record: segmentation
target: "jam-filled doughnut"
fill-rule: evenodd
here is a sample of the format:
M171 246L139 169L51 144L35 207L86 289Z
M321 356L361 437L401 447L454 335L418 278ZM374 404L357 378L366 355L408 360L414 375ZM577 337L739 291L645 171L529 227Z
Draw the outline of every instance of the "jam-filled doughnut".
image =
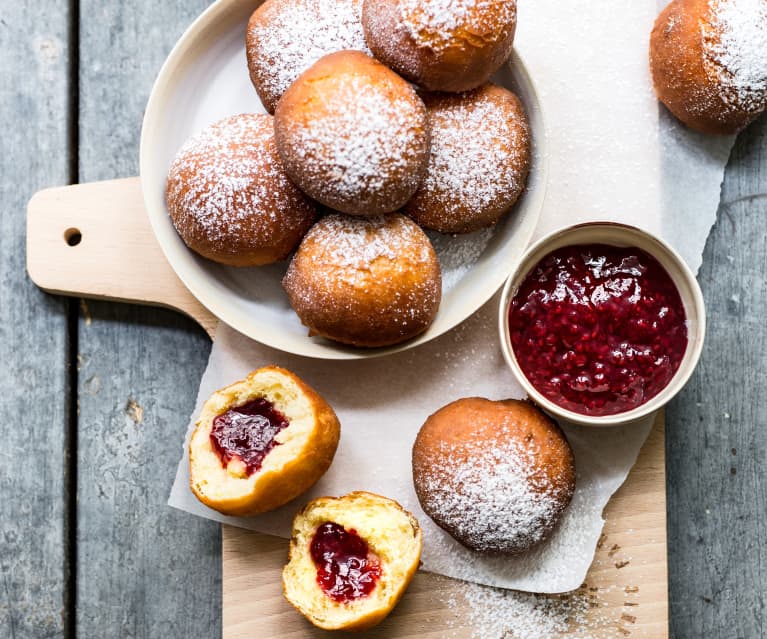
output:
M428 238L418 225L404 215L396 213L374 218L364 218L332 214L321 219L310 229L293 258L283 281L291 305L312 335L318 335L347 344L364 347L378 347L399 343L420 334L430 326L437 312L441 297L441 272L436 254Z
M411 85L380 63L361 52L344 51L324 56L293 83L280 100L275 111L275 133L278 151L289 176L308 195L329 207L353 215L374 215L396 210L410 198L421 183L428 159L429 139L425 106Z
M304 492L320 479L332 462L340 436L340 424L333 410L321 396L293 373L273 365L253 371L244 379L215 392L204 404L190 441L190 485L195 496L204 504L227 515L250 515L272 510L287 503Z
M283 588L286 599L315 626L328 630L365 630L381 622L391 611L404 593L419 565L422 543L422 533L416 518L393 500L367 492L354 492L339 498L323 497L310 502L296 517L293 523L288 562L282 573Z
M266 109L273 114L277 101L297 77L324 55L341 50L356 50L368 52L361 24L361 0L267 0L255 10L249 21L246 36L246 54L251 80Z
M575 471L573 454L564 435L557 425L531 404L515 400L493 401L481 398L464 398L447 405L429 417L417 435L412 456L415 489L423 510L441 527L466 547L480 552L515 554L523 553L543 541L556 526L574 494Z
M472 91L457 94L429 93L422 96L426 104L431 133L431 150L426 175L420 188L402 210L423 227L446 233L468 233L495 224L514 204L524 189L530 166L531 147L529 127L522 104L514 94L504 88L488 83Z
M188 247L206 258L231 266L257 266L284 260L296 246L316 218L316 206L289 179L283 170L275 148L272 117L265 114L243 114L230 117L211 125L185 143L172 163L166 184L166 204L175 228Z
M480 0L364 0L362 18L366 41L376 57L406 78L430 90L441 91L464 91L477 87L486 81L511 55L517 17L517 0L492 1Z
M762 0L673 0L658 17L651 35L650 58L653 79L657 96L675 116L691 128L710 134L733 134L745 127L767 109L767 3Z

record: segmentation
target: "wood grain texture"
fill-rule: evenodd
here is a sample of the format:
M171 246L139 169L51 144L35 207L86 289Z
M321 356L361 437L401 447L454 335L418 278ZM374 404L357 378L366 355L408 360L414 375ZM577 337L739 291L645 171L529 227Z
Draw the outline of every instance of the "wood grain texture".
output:
M180 311L192 318L211 335L218 321L183 285L164 257L161 249L155 238L144 208L139 178L126 178L43 190L35 194L29 203L27 217L27 270L33 281L47 292L160 306ZM76 232L80 239L75 246L70 245L66 239ZM120 211L108 216L104 211ZM153 283L150 289L145 282Z
M610 501L605 512L606 524L596 557L582 589L568 596L574 610L586 601L586 623L574 623L562 637L630 637L634 639L660 639L667 637L665 499L663 420L659 418L628 480ZM290 639L331 637L332 633L317 630L295 612L281 594L281 570L287 560L287 541L224 526L223 639ZM425 637L436 639L498 639L486 636L483 628L467 623L472 603L466 596L467 589L461 582L420 571L395 612L375 629L358 635L369 639ZM561 597L538 597L561 602Z
M78 512L77 635L83 637L131 637L136 638L215 637L220 635L220 526L168 508L166 504L187 421L210 347L208 337L188 320L168 311L93 302L83 306L78 335L81 360L78 388L80 407L78 459ZM142 114L154 78L176 39L209 2L193 0L180 4L139 1L127 3L89 0L80 2L80 146L79 181L136 175Z
M674 638L751 639L767 637L767 398L767 233L767 116L740 135L727 168L718 219L707 242L699 278L708 310L707 342L698 368L685 390L668 409L669 556L671 627Z
M66 591L70 567L66 544L68 487L67 462L69 404L67 318L69 302L44 295L26 278L24 270L24 213L26 200L40 187L69 182L69 62L68 33L70 16L67 2L47 3L45 12L39 12L37 2L22 1L4 4L0 26L0 129L3 133L0 160L0 400L0 610L0 636L14 639L63 636L67 626Z

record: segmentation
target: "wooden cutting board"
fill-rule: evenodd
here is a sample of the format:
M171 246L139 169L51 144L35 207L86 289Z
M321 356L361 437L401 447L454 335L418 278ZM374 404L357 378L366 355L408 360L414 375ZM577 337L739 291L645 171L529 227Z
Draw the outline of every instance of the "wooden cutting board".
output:
M212 337L217 321L187 290L170 267L152 233L144 208L138 177L45 190L36 194L29 203L27 221L27 268L33 282L52 293L170 307L193 317ZM593 564L581 589L567 595L553 596L554 605L574 610L571 628L561 636L600 638L664 639L668 637L664 424L662 412L627 480L605 508L606 525ZM281 597L280 571L286 560L287 542L282 539L225 526L223 532L223 639L249 638L274 639L328 637L329 633L313 629ZM361 636L375 638L467 638L498 639L469 624L472 602L462 582L420 571L397 609L381 626Z

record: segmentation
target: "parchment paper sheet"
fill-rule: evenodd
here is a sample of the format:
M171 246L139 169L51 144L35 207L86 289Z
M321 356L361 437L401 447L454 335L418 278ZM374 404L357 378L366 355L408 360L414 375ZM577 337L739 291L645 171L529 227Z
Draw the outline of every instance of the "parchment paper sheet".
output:
M339 495L354 490L370 490L395 498L416 515L424 528L424 569L488 585L538 592L564 592L580 587L592 560L603 522L601 513L609 498L624 481L651 427L651 422L596 432L564 424L575 453L579 479L575 497L562 525L542 547L522 558L489 561L465 550L433 524L420 509L412 487L409 452L418 429L428 415L452 400L466 396L483 396L493 399L524 396L503 362L498 345L496 322L497 297L449 334L416 349L388 357L356 362L330 362L290 356L250 341L223 324L219 327L192 421L197 417L202 399L259 366L274 363L295 371L323 394L336 409L342 424L341 444L331 470L311 492L274 513L247 519L226 518L198 503L189 490L186 445L169 501L172 506L209 518L271 534L289 536L290 522L301 503L321 494ZM545 206L536 237L563 226L589 220L617 220L645 228L667 239L696 271L718 206L721 181L733 138L708 138L692 133L676 123L655 100L647 66L647 46L652 25L659 9L654 0L520 0L517 46L537 87L549 138L549 181Z

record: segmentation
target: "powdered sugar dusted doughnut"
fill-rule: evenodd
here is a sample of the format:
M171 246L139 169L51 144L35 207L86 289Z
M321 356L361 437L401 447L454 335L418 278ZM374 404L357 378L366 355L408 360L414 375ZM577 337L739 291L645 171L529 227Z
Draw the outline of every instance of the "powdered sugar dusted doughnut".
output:
M656 94L673 114L690 127L706 133L729 134L737 132L759 116L767 107L767 2L763 0L673 0L659 16L651 36L650 59Z
M326 55L297 79L278 103L275 114L275 133L278 149L287 173L300 188L313 198L334 209L353 215L373 215L397 210L412 196L422 181L428 157L429 139L425 106L409 84L390 70L363 53L351 50Z
M251 79L266 109L273 113L278 100L297 77L324 55L341 50L355 50L369 52L364 39L361 21L361 0L267 0L252 14L247 28L246 41L247 61Z
M508 90L492 84L486 84L476 90L459 94L435 93L424 95L431 132L431 151L426 175L420 188L402 210L423 227L446 233L469 233L493 225L512 207L524 189L530 166L530 133L524 110L518 98Z
M568 443L558 426L530 403L515 400L495 401L479 398L464 398L447 405L428 418L418 434L413 449L413 475L416 492L423 509L437 524L468 548L479 551L515 554L524 552L543 541L558 523L574 492L575 484L574 458Z
M316 206L290 181L282 169L274 142L272 117L264 114L242 114L225 119L208 127L184 144L171 166L166 187L166 200L170 216L179 234L188 247L210 260L233 266L257 266L285 259L295 247L315 219Z
M517 15L516 0L364 0L362 18L366 41L376 57L405 77L431 90L450 91L465 91L476 87L485 82L511 55Z
M293 258L283 282L292 306L310 333L355 346L378 347L402 342L423 332L434 320L441 298L441 278L438 260L429 240L420 227L403 215L396 213L384 217L364 218L333 214L323 218L310 229Z

